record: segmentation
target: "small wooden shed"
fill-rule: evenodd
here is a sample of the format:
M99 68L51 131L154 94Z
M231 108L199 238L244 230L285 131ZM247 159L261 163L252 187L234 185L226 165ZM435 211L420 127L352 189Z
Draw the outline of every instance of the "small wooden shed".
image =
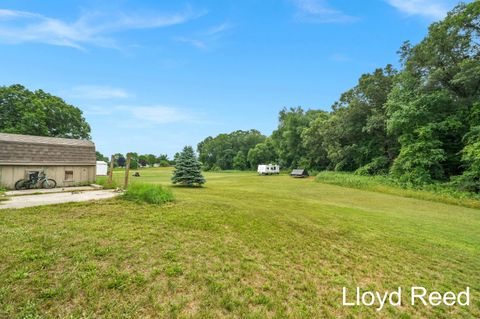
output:
M0 185L10 189L14 188L15 182L26 177L29 172L43 171L47 174L48 178L54 179L57 183L57 187L89 184L95 181L96 169L96 161L95 146L93 142L87 140L83 140L37 136L0 133Z
M301 169L293 169L290 175L290 176L295 177L301 178L310 176L309 175L308 172L306 169L299 168Z

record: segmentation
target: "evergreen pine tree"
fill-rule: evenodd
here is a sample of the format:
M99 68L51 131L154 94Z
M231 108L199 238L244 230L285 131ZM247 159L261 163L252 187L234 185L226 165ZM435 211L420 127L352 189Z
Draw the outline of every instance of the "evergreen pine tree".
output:
M191 186L200 186L206 182L204 178L201 173L201 163L197 159L191 146L185 146L183 150L179 155L176 161L175 168L173 173L172 180L173 184L179 184Z

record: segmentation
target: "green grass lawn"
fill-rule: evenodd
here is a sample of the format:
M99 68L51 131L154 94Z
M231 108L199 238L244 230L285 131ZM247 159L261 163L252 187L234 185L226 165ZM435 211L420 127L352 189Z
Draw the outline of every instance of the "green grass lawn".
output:
M480 210L319 183L312 179L294 179L287 176L258 176L253 173L225 173L206 173L207 185L203 188L173 187L176 202L159 206L133 203L119 198L99 202L66 204L0 212L0 317L59 318L149 318L213 318L224 317L249 318L480 318ZM413 285L444 291L463 291L468 285L472 291L470 307L412 307L406 301L401 308L388 307L380 312L368 307L345 307L341 305L341 287L389 290ZM141 178L129 178L134 182L169 184L171 169L140 169ZM122 171L116 171L115 179L122 180Z
M480 194L476 194L471 192L464 192L456 190L445 184L434 184L426 185L419 189L414 189L405 185L401 185L393 179L383 176L363 176L352 173L344 172L322 171L316 177L317 181L324 183L377 192L407 197L463 206L473 208L480 209Z

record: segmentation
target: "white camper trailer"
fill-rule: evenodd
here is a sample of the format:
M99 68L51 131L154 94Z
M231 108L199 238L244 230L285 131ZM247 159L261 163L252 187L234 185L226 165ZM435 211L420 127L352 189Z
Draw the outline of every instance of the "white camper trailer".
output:
M107 175L107 166L108 166L106 162L102 161L96 161L96 175L99 176L103 176Z
M280 172L280 166L275 164L269 164L267 165L258 165L257 172L261 175L266 175L279 174Z

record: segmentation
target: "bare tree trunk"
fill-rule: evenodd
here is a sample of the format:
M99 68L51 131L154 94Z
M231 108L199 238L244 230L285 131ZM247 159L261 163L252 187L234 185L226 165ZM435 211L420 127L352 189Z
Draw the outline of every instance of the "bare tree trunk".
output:
M127 154L126 165L125 170L125 174L124 189L127 189L128 185L129 176L129 172L131 159L131 154Z
M110 168L108 175L109 176L108 179L108 184L112 184L113 180L113 174L114 164L115 156L113 155L111 155Z

